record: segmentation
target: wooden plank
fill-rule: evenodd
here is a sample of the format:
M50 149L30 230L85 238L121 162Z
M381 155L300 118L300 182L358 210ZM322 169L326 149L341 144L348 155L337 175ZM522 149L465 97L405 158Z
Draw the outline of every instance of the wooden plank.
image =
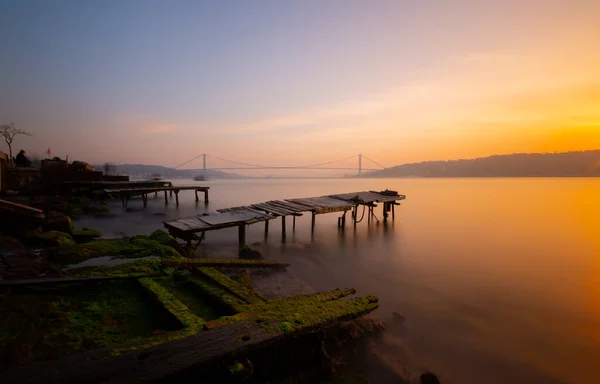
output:
M101 281L105 281L118 279L135 278L139 278L139 275L125 275L121 276L99 276L83 278L46 278L28 279L0 280L0 287L26 286L35 285L43 285L75 283L89 283ZM153 274L161 277L164 274Z
M290 202L278 201L269 201L266 203L273 205L282 207L293 212L299 213L306 212L306 208L307 207L296 204Z
M178 268L194 268L202 266L211 267L243 268L285 268L289 266L289 263L273 260L252 260L230 259L189 259L183 260L163 259L163 265Z
M252 205L252 207L260 210L274 214L277 216L285 216L294 214L295 213L266 203L259 203L261 204L256 204Z
M43 219L45 216L43 211L29 206L5 200L0 200L0 210L7 211L17 212L21 213L35 216Z
M354 197L358 197L366 203L381 202L389 202L398 200L402 199L402 195L393 195L381 194L377 192L373 191L364 191L360 192L356 192L333 195L330 195L330 197L346 201L351 201Z
M288 333L277 329L277 321L258 324L252 320L252 313L240 314L236 317L248 319L221 326L181 339L157 345L153 347L109 357L111 352L120 347L103 349L70 356L56 361L45 361L32 364L26 367L14 369L2 372L2 383L85 383L89 382L102 383L132 383L167 382L175 381L178 374L194 372L195 377L202 377L202 373L207 371L217 365L248 357L252 353L268 348L273 348L275 344L289 339L321 331L341 322L357 318L376 309L378 305L375 301L361 310L353 310L339 311L335 301L321 302L318 309L316 305L310 307L310 311L322 311L318 322L299 326ZM130 342L127 346L135 346Z
M243 211L237 211L225 212L206 216L202 216L200 220L208 224L213 225L218 225L230 223L239 223L258 218L259 216L258 214L245 210Z

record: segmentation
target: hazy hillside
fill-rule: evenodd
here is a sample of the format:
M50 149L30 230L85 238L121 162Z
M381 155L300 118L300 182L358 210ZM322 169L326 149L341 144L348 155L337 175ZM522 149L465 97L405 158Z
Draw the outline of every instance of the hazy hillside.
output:
M557 153L500 155L468 160L440 161L433 161L400 165L383 170L364 174L363 177L583 177L600 176L600 150L589 151Z
M128 175L134 177L149 177L154 174L159 174L166 178L192 178L196 176L203 175L208 178L218 179L231 178L241 178L242 176L235 174L226 173L221 171L196 169L191 170L187 169L182 170L156 165L130 164L123 164L121 165L117 165L111 173L122 175ZM104 165L97 165L93 167L98 170L104 170Z

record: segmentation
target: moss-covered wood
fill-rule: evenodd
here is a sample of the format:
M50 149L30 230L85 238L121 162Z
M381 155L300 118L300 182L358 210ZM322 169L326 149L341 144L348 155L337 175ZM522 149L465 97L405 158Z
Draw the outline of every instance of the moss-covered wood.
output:
M192 274L214 282L230 293L236 296L246 303L249 304L258 303L262 303L265 301L261 297L255 294L246 287L230 278L216 269L209 267L201 267L192 271Z
M3 368L14 366L25 365L38 360L57 359L71 354L104 347L119 345L126 341L150 336L158 330L172 330L174 324L164 320L160 307L153 306L141 298L142 292L136 280L119 280L115 281L86 284L68 284L12 288L0 288L0 354Z
M290 264L285 262L270 260L254 260L232 259L215 259L201 258L199 259L192 259L164 260L164 265L169 267L187 269L191 269L199 267L212 267L217 268L221 267L226 268L262 268L283 269L287 268Z

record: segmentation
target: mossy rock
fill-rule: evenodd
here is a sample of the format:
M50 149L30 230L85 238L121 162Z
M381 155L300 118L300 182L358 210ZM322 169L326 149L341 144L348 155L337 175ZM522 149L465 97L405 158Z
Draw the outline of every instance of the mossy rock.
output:
M243 259L254 260L260 260L265 259L260 251L254 250L247 246L245 246L239 250L239 258Z
M68 264L81 262L91 258L103 256L116 256L126 258L137 258L151 256L157 256L163 258L181 258L180 254L173 248L159 243L145 236L141 236L119 241L104 240L100 240L82 244L71 245L63 247L47 255L52 262Z
M98 238L102 236L101 232L95 230L88 227L85 227L81 230L77 230L73 231L73 237L75 241L79 244L82 243L86 243Z
M110 211L109 207L105 204L93 204L82 207L81 209L84 214L95 216L110 216Z
M51 247L59 247L75 245L76 244L73 238L67 233L56 231L41 232L39 231L33 231L26 235L22 242L30 246Z
M42 229L47 232L53 231L57 231L69 234L73 234L74 227L70 217L59 212L51 211L46 214L46 218L42 223Z

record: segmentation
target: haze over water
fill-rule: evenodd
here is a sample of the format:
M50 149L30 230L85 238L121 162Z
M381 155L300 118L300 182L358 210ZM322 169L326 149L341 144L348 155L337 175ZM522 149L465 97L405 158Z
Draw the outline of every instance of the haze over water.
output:
M204 183L211 187L208 211L274 199L314 196L353 191L391 189L407 195L407 200L397 207L395 222L367 225L366 217L354 230L349 220L343 233L336 228L338 214L317 215L315 236L310 236L310 214L298 219L293 234L291 217L287 222L288 235L285 244L281 240L280 220L272 220L268 241L264 244L262 223L249 226L247 244L259 242L267 258L292 262L289 273L298 276L318 290L351 287L357 288L359 295L374 294L380 296L381 308L373 314L389 322L394 311L406 317L405 328L391 327L383 340L389 354L414 373L430 368L446 383L592 383L600 376L600 239L597 222L600 215L600 179L348 179L310 180L214 180ZM192 193L181 192L179 209L172 204L165 208L161 197L150 201L146 210L125 213L120 210L120 203L111 203L119 218L109 220L87 219L76 222L77 227L92 225L108 236L120 231L130 235L162 228L162 220L193 215L206 211L203 204L195 205ZM206 256L233 256L237 241L237 229L207 232L207 237L199 252ZM131 200L130 207L141 208L141 201ZM382 221L381 204L376 210L377 217ZM195 183L191 181L178 181L181 185Z

